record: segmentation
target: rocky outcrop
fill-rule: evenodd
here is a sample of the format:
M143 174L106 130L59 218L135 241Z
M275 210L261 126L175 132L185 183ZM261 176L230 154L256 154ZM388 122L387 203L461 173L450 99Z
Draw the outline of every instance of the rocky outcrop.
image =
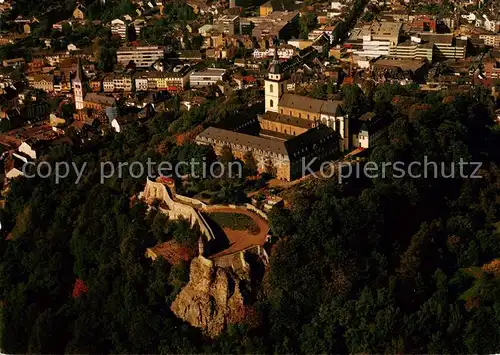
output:
M214 337L220 334L228 323L237 323L243 321L245 308L244 299L239 286L240 279L228 270L214 265L212 261L201 256L192 260L190 268L190 279L188 283L181 291L171 305L171 309L175 315L195 327L202 328L208 336Z

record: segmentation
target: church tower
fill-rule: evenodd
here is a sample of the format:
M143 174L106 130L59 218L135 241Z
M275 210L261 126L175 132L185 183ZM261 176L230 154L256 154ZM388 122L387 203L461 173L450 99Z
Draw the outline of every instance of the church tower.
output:
M82 110L84 107L84 96L85 94L83 84L83 76L81 67L80 62L78 59L76 75L72 82L74 99L75 103L76 110Z
M281 64L279 60L278 53L278 46L275 46L274 58L269 68L268 73L268 77L265 81L265 111L272 111L278 113L278 104L281 97L285 91L285 87L286 81Z

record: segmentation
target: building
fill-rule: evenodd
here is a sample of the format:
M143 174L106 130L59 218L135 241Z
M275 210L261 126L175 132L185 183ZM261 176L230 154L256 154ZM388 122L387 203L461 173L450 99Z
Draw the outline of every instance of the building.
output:
M380 79L384 81L388 80L401 81L403 84L409 80L419 83L424 83L426 80L428 69L427 60L423 59L393 59L379 58L372 62L372 76L375 80Z
M421 34L420 36L423 42L434 44L433 58L435 61L453 59L465 59L466 54L468 39L457 38L451 34Z
M259 16L264 17L268 16L274 12L285 12L290 11L297 10L301 5L291 1L274 0L270 0L262 4L259 8Z
M75 106L76 110L80 110L84 108L85 107L84 103L84 99L85 91L82 80L83 80L83 76L80 64L80 62L77 63L76 75L74 79L72 81L73 93L75 104Z
M111 21L111 31L113 35L117 35L124 39L127 37L127 25L124 21L119 19L116 19Z
M288 59L292 58L295 54L298 54L298 50L292 45L286 45L282 46L279 46L277 50L279 58ZM262 49L254 49L253 54L253 58L258 59L274 57L276 50L275 46L267 49L260 48Z
M360 117L358 121L360 125L359 132L357 136L355 134L353 145L357 147L365 148L370 148L374 146L387 129L389 122L385 119L377 115L373 112L368 112Z
M240 26L239 33L242 35L251 35L254 27L254 23L250 20L246 18L240 18Z
M127 92L131 92L133 88L132 83L132 77L127 74L118 74L114 73L105 76L102 82L104 92L113 92L118 91Z
M49 74L45 75L35 75L30 83L30 86L35 89L39 89L49 93L54 92L54 75L50 75Z
M135 87L137 91L177 91L185 89L189 82L190 70L190 66L178 66L168 72L160 72L156 71L146 72L140 72L135 74L133 79L135 83Z
M268 77L265 81L265 108L266 112L273 112L292 117L306 120L310 122L316 122L316 124L311 124L311 128L319 123L331 128L337 132L342 140L342 144L341 149L347 149L349 144L348 118L343 112L340 102L334 101L319 100L289 93L286 93L287 77L283 71L283 66L276 55L268 70Z
M104 110L108 107L111 107L116 106L116 102L114 98L112 97L107 96L94 93L89 93L85 95L84 104L84 108L88 108L96 110Z
M330 129L322 125L309 130L304 133L286 140L282 140L249 135L213 127L208 128L196 137L196 144L212 145L216 154L220 155L224 146L230 147L235 158L244 160L247 153L251 153L256 163L259 172L266 172L270 169L274 170L276 178L287 181L295 180L304 176L309 172L302 168L308 166L316 172L322 162L333 158L338 151L338 142L337 135Z
M265 81L265 104L266 112L258 117L260 128L259 136L245 134L238 132L211 127L200 133L196 139L196 143L212 145L216 153L220 155L224 147L230 147L235 157L244 160L249 152L256 162L259 172L273 172L278 179L289 181L303 177L312 171L317 171L322 162L332 160L340 149L344 149L348 136L347 117L343 114L339 102L318 100L306 97L285 93L287 77L276 51L275 56L268 70L268 77ZM310 167L311 171L305 171L304 166ZM339 133L344 135L345 139Z
M138 68L143 68L150 67L157 61L164 58L164 47L149 46L147 47L140 47L120 48L117 52L117 61L124 66L127 66L132 60Z
M79 4L75 9L72 14L73 18L77 19L78 20L84 20L85 18L85 12L84 14L85 9L83 5Z
M214 24L222 33L230 35L234 35L239 33L240 25L240 17L236 15L237 16L229 15L225 15L223 16L218 18L214 20Z
M219 81L223 81L226 73L226 69L213 68L209 68L202 71L195 71L191 73L189 77L190 87L200 87L214 85Z
M5 67L16 67L25 65L26 62L24 58L15 58L13 59L5 59L2 61L2 65Z
M165 89L169 91L177 91L185 89L189 83L189 79L191 71L190 65L185 65L183 66L181 65L176 67L170 71L165 73L164 82L165 86L161 85L163 91Z
M481 34L483 35L479 35L479 39L483 39L486 46L490 46L492 47L499 48L500 46L500 34Z
M298 34L298 27L299 11L293 11L289 12L281 11L276 11L264 17L258 18L251 18L251 21L256 25L252 30L252 36L258 39L257 40L268 37L286 40Z
M389 48L389 55L396 58L401 59L420 59L424 58L431 62L433 61L434 49L434 43L422 43L421 39L417 37L412 37L411 39L407 40Z
M398 45L403 23L395 22L373 22L372 24L363 26L362 28L354 28L346 44L353 49L352 50L353 54L365 57L373 58L382 55L389 55L389 49Z

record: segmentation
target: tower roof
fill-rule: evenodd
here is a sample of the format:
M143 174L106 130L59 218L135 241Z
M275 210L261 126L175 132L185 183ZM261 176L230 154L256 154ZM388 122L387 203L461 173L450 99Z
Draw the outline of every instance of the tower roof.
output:
M83 79L82 69L80 61L80 59L78 59L77 62L77 66L75 80L77 80L82 81Z
M274 58L269 67L268 72L270 74L281 74L282 72L282 68L281 64L279 60L278 52L278 48L279 47L275 46Z

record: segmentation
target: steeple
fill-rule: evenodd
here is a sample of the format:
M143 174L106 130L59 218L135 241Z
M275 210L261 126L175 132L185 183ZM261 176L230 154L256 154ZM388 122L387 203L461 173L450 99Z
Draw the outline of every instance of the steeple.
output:
M81 82L83 78L82 75L82 71L80 59L79 57L77 60L77 66L75 80L77 80Z
M265 81L265 107L266 111L272 111L278 113L279 109L278 104L282 96L285 91L285 87L286 81L283 69L281 63L279 59L278 50L278 44L275 40L274 52L274 56L272 61L268 69L268 77Z
M279 48L278 43L279 42L275 41L274 49L274 53L273 60L270 65L268 70L268 74L279 75L283 74L282 73L282 69L281 64L279 58L278 50Z
M85 92L83 84L83 77L80 59L78 59L77 64L77 68L75 77L72 81L74 99L75 103L76 110L80 110L84 108L84 98Z

